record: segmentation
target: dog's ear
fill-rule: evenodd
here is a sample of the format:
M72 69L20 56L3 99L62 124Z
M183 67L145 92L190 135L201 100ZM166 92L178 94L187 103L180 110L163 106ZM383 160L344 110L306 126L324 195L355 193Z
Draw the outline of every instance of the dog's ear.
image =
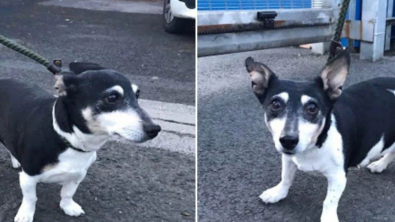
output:
M54 87L58 96L66 96L75 92L78 85L78 76L77 76L73 74L58 74L56 75L55 76L56 81Z
M69 69L73 72L78 75L79 74L86 71L91 70L99 70L106 69L101 66L95 63L79 62L71 62L69 65Z
M269 82L269 80L275 76L275 74L265 65L261 63L255 62L253 58L249 57L245 60L245 65L248 72L252 81L252 88L256 96L259 97L263 96L264 93L268 86Z
M342 88L346 79L349 70L350 62L350 55L347 50L343 50L335 56L326 66L322 71L320 77L323 84L323 88L327 93L332 100L336 100L340 96L342 92Z

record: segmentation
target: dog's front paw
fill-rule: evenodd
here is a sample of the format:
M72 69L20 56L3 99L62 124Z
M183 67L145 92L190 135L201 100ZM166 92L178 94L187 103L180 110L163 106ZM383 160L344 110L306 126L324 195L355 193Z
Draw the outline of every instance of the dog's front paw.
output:
M62 209L65 213L67 215L72 216L76 216L76 217L81 215L85 213L80 205L75 202L72 199L71 201L63 202L60 203L61 210Z
M282 186L281 185L277 185L277 186L271 188L265 191L259 196L262 201L266 203L275 203L286 197L288 193L288 190Z
M336 212L334 213L327 213L323 212L321 216L321 222L339 222L338 217Z
M373 173L380 173L384 171L382 170L385 170L388 164L382 159L375 161L368 165L367 168Z
M19 209L17 214L14 219L14 222L32 222L34 217L34 210L32 210L27 207L25 207L22 205Z

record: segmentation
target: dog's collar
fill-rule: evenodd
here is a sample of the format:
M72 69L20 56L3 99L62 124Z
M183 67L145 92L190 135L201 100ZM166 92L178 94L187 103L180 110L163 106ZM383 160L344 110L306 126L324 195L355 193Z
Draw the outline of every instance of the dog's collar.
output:
M92 152L90 151L86 151L79 148L73 146L68 140L61 136L60 137L64 143L65 143L66 147L70 148L76 151L85 153Z

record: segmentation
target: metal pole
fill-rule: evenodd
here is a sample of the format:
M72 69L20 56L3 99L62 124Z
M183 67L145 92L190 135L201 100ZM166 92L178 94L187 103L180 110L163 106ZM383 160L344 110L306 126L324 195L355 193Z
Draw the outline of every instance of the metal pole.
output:
M372 1L362 1L362 21L369 21L374 23L374 30L373 43L362 41L361 42L360 59L369 60L374 62L380 59L384 56L385 30L386 28L387 6L387 0L376 0Z

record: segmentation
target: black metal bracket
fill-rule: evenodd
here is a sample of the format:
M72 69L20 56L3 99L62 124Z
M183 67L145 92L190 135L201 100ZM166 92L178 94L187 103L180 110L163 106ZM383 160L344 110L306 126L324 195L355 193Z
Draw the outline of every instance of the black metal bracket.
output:
M60 59L56 60L52 60L54 61L50 64L51 65L47 67L48 70L55 75L61 72L62 64L62 60L58 60Z
M257 20L263 22L264 27L267 28L274 28L274 20L277 15L278 14L274 11L259 11L261 12L257 12Z

